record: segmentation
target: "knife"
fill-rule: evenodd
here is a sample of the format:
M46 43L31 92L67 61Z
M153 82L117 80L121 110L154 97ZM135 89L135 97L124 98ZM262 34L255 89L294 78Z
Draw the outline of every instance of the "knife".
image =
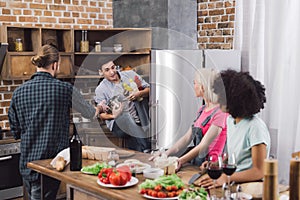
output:
M188 182L189 185L193 184L193 183L203 175L206 173L206 170L203 170L199 172L198 173L193 175Z

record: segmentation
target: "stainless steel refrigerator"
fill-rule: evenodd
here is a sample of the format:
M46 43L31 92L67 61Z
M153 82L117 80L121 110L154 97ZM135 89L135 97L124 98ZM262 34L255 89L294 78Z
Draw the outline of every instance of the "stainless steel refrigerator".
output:
M153 140L153 144L152 148L170 148L178 139L184 135L193 122L196 117L197 112L203 100L195 96L193 82L196 69L204 67L215 68L220 70L230 68L240 70L240 54L238 51L228 50L153 50L151 53L151 62L150 79L149 81L151 85L150 96L151 135Z

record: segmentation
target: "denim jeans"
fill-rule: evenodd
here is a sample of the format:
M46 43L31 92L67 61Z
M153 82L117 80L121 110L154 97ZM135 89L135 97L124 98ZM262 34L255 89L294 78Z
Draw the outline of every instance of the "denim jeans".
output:
M44 186L43 191L44 189L44 195L43 195L45 200L55 200L59 187L60 183L61 182L57 180L47 176L43 175L43 182ZM38 180L34 181L30 181L23 179L23 182L25 186L28 197L31 200L40 200L41 198L41 184L40 177Z

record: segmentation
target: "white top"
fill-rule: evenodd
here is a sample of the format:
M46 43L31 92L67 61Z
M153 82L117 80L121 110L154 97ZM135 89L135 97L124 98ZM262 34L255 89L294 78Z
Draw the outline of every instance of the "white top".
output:
M252 167L251 148L256 145L261 144L266 144L267 158L269 157L270 149L270 137L268 129L263 120L256 116L251 119L244 119L235 125L233 116L229 116L227 119L227 150L228 154L235 153L236 157L237 167L237 171L243 171Z

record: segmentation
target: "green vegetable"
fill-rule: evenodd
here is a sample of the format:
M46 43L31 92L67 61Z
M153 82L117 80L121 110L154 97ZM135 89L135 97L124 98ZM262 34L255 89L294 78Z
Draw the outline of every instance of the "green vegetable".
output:
M207 200L207 195L208 195L207 191L203 188L198 188L200 187L194 188L193 187L188 189L183 190L183 191L179 196L179 200L192 200L196 199L203 200Z
M161 176L158 178L154 180L151 180L147 179L142 183L139 185L139 189L155 189L153 188L157 185L160 185L165 188L168 186L177 186L177 188L180 188L184 186L184 184L180 178L175 174L171 174L173 175L163 176Z
M111 168L111 166L104 162L102 163L96 162L98 163L92 164L94 165L84 166L81 170L81 171L87 173L95 175L99 175L97 174L102 170L100 169L107 168Z

